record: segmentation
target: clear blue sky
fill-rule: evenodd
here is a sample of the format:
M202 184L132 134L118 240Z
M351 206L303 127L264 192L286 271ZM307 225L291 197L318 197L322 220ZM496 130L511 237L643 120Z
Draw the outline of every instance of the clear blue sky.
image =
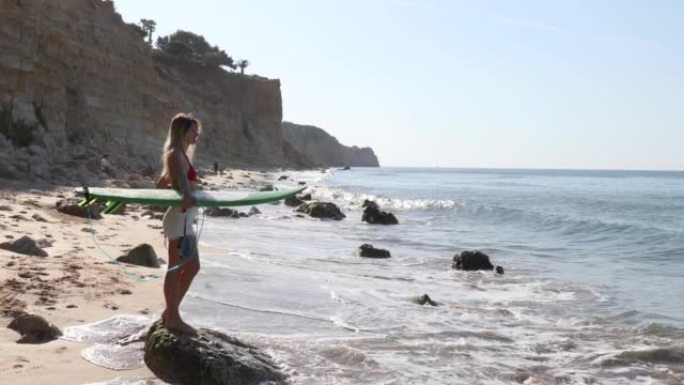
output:
M372 146L384 166L684 169L684 1L583 1L577 0L549 1L287 0L204 1L158 0L117 0L114 5L128 23L149 17L157 22L157 35L167 35L181 28L199 33L237 59L246 58L253 64L246 71L281 80L284 120L319 126L347 145Z

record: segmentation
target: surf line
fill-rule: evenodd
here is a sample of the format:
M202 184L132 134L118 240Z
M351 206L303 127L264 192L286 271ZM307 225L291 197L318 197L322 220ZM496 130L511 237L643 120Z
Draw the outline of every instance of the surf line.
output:
M146 281L154 279L158 279L162 277L161 275L157 275L151 274L147 275L135 274L128 272L125 266L120 262L115 259L104 250L97 241L95 237L95 232L92 221L91 205L97 201L97 198L91 196L87 188L89 187L83 186L84 200L79 203L80 206L86 206L88 223L92 241L98 250L109 259L109 262L117 266L125 276L137 281ZM113 212L116 208L120 207L122 202L106 202L104 214ZM167 273L176 271L180 269L196 257L192 256L186 260L167 269ZM202 218L198 233L194 244L195 252L198 247L200 238L204 223L204 210L201 210ZM184 232L186 227L184 222ZM198 253L193 254L198 255Z

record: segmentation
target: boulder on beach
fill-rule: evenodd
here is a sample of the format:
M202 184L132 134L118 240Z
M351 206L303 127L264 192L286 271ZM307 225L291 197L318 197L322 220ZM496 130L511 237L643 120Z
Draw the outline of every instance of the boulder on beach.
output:
M333 203L329 202L310 202L302 204L295 210L298 212L304 213L312 217L319 218L327 218L336 220L340 220L345 219L346 215L342 213L340 209Z
M381 259L384 258L389 258L392 256L388 250L376 248L369 244L362 244L359 248L359 253L360 257L373 258Z
M58 212L83 218L100 219L102 218L101 213L103 208L101 204L93 204L88 207L83 207L79 206L79 200L72 198L66 198L68 199L63 199L56 202L56 208ZM88 212L90 208L90 213Z
M136 265L148 267L159 268L160 266L159 260L153 247L150 244L144 243L137 246L129 251L124 255L116 259L117 261Z
M27 255L43 257L47 257L48 253L40 247L38 243L34 240L28 236L25 235L20 238L16 240L0 243L0 248L3 249L22 254Z
M452 266L454 269L470 271L475 270L495 270L499 274L503 274L505 270L500 266L495 266L491 263L488 255L478 250L474 250L472 251L465 251L455 254L453 258Z
M204 210L204 214L211 217L221 217L240 218L239 211L228 208L213 207L209 207Z
M362 215L362 220L370 224L380 224L387 225L398 224L398 220L392 213L381 211L375 201L365 200L363 203L364 211Z
M14 318L7 327L19 333L23 337L16 342L20 343L44 343L58 338L63 334L60 330L42 317L37 315L23 313Z
M215 385L231 384L238 385L251 385L263 383L272 384L287 384L287 378L271 360L268 356L254 347L219 332L201 328L195 336L171 332L158 320L151 327L146 338L144 351L144 360L148 368L160 379L169 383Z

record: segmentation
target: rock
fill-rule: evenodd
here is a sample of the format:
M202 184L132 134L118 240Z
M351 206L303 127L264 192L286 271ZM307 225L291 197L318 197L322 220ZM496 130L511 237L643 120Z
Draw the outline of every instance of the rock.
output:
M248 216L256 215L261 214L261 212L257 207L253 206L254 207L251 207L248 213Z
M359 248L359 254L361 257L372 258L389 258L392 256L388 250L375 248L370 244L362 244Z
M19 333L23 337L16 342L21 343L41 343L50 341L60 337L62 333L57 327L51 324L43 318L37 315L27 314L21 314L11 321L7 327Z
M267 355L261 352L254 347L219 332L200 328L196 336L172 333L158 320L150 329L146 337L144 360L148 368L160 379L169 383L213 385L253 385L262 383L277 384L285 384L287 379Z
M369 200L365 200L362 206L365 208L362 216L362 220L370 224L378 224L389 225L398 224L398 220L396 218L393 214L388 212L380 211L378 205L374 202Z
M296 210L297 212L301 212L306 214L312 217L319 218L327 218L337 220L341 220L346 217L336 205L330 202L310 202L300 205Z
M0 248L12 251L18 253L28 255L43 257L47 257L49 255L46 251L39 247L35 240L25 235L20 238L12 242L8 242L0 243Z
M432 306L439 306L439 304L431 299L428 295L429 294L424 294L420 296L412 299L412 303L413 302L417 304L422 305L428 304Z
M303 201L311 201L312 199L312 197L310 193L307 193L307 194L299 196L299 200L300 199Z
M298 185L306 185L306 182L304 181L298 181Z
M159 260L152 246L146 243L144 243L139 245L127 252L127 254L116 259L117 261L122 262L128 263L136 265L148 267L158 268L160 267Z
M296 196L292 196L290 197L289 197L284 200L284 204L291 207L297 207L304 203L305 202Z
M287 180L289 178L285 175L283 175L279 177L278 180L279 181Z
M264 186L263 185L260 189L259 187L259 191L273 191L277 190L273 185L269 184L268 184Z
M33 215L32 218L33 219L36 221L41 222L47 222L47 220L38 214L37 213Z
M239 218L240 216L238 211L227 208L209 207L204 210L204 214L211 217L224 217Z
M495 266L490 261L489 256L482 252L477 250L472 251L464 251L459 254L455 254L453 258L452 267L458 270L464 270L468 271L475 270L495 270ZM499 274L504 274L503 267L497 266L495 271Z
M102 219L101 213L102 209L102 204L93 204L89 206L90 210L90 215L88 212L88 208L78 206L79 202L77 199L69 198L67 199L63 199L56 202L56 210L64 214L87 218L90 216L91 219Z

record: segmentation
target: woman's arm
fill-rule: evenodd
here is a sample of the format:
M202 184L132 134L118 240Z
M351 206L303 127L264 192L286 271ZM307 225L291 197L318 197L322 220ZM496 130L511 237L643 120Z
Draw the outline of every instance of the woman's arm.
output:
M191 194L192 192L191 184L187 178L187 174L183 167L183 157L180 151L172 151L169 155L169 172L172 178L172 180L176 182L175 186L182 195L181 208L185 210L194 205L194 199Z

